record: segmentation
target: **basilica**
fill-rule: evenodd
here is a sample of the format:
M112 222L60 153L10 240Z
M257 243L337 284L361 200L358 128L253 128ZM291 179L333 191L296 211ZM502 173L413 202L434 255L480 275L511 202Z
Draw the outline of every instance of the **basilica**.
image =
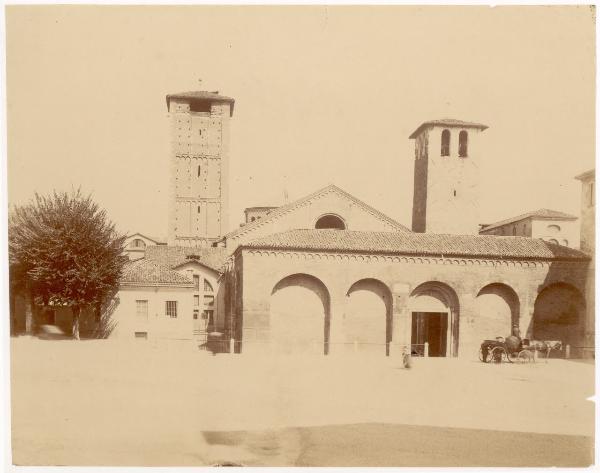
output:
M126 251L129 257L113 306L111 338L136 342L185 341L209 350L218 341L222 350L237 353L389 356L408 348L412 353L437 357L474 357L482 340L507 335L517 328L524 339L559 340L572 347L573 356L589 356L594 347L594 237L594 171L578 177L582 183L582 222L574 216L542 208L498 223L482 224L479 208L479 171L486 125L454 119L431 120L418 125L408 138L415 141L413 212L411 226L403 225L333 184L279 207L248 207L240 227L228 232L229 140L235 100L215 92L196 91L166 95L171 139L167 241L141 233L129 235Z

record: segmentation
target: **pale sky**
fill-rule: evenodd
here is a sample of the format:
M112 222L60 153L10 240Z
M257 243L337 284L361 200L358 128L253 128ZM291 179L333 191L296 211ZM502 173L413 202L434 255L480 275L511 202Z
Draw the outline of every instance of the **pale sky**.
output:
M572 177L595 166L595 28L592 7L340 7L306 6L302 7L8 6L7 11L7 91L9 203L26 203L34 194L80 187L104 207L121 231L167 237L169 131L165 94L198 89L217 90L236 99L231 131L230 194L230 228L241 223L245 206L282 204L285 188L294 200L332 182L404 224L411 226L414 142L407 137L425 120L452 117L489 125L482 137L481 176L482 210L481 221L487 223L543 207L579 214L581 184Z

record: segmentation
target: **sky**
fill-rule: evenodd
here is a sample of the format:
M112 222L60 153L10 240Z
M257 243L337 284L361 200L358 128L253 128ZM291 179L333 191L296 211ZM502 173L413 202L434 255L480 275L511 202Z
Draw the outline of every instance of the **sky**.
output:
M579 215L580 183L573 177L595 166L595 13L591 6L482 7L252 6L18 6L6 7L7 35L8 204L24 204L37 193L78 188L93 195L121 231L166 238L168 169L170 141L165 95L188 90L215 90L236 100L231 130L229 227L233 229L242 221L244 207L283 204L285 191L293 201L332 182L409 227L412 210L414 142L407 137L426 119L455 118L489 125L480 140L481 223L488 223L539 208L549 208Z

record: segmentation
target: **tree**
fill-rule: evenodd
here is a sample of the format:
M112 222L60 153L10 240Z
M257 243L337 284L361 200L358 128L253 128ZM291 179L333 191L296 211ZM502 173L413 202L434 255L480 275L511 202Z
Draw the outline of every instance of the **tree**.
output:
M105 210L100 209L90 196L84 196L79 190L69 193L56 191L50 196L41 196L35 193L35 198L27 205L16 207L9 217L9 260L12 277L11 286L25 288L37 304L71 306L73 317L73 337L79 340L79 319L82 308L89 307L98 308L109 294L116 291L126 257L122 256L125 236L118 233L114 225L107 217Z

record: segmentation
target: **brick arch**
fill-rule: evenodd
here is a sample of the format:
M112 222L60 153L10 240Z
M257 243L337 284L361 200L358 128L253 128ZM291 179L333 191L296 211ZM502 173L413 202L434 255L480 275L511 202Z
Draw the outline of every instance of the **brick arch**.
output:
M560 281L546 285L539 291L535 301L532 323L532 335L535 340L559 340L566 344L576 345L581 343L586 301L582 293L575 285Z
M345 346L365 354L389 355L389 344L392 338L392 293L388 285L376 278L363 278L353 283L346 292L346 304L345 311L342 317L342 330L346 344L361 343L360 347L356 345L353 347Z
M447 283L435 280L430 280L418 284L411 292L409 298L408 305L414 321L415 314L429 312L438 313L447 313L448 332L446 356L458 356L460 309L459 299L456 291Z
M269 338L271 343L283 351L311 352L315 349L320 352L327 354L329 350L329 341L331 306L331 298L329 289L321 279L308 273L293 273L282 278L273 286L269 303Z
M518 294L510 285L500 282L493 282L485 285L478 291L476 299L477 307L476 313L474 317L472 330L481 340L486 339L492 339L498 336L505 337L512 334L515 327L519 328L520 308L520 300Z

